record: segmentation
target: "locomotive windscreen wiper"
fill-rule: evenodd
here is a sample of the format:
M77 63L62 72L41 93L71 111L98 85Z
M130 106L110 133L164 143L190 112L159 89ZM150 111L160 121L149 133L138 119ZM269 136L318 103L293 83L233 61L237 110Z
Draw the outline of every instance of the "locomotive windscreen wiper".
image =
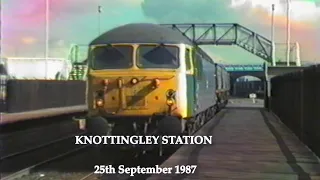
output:
M145 54L146 57L150 52L150 54L160 49L162 49L166 51L166 53L170 54L173 58L175 58L176 61L176 56L171 53L166 47L163 43L161 43L158 45L157 46L146 53Z
M158 45L155 46L157 47L155 47L146 53L145 54L151 53L159 49L164 47L165 45L162 43Z
M124 55L124 54L115 47L110 44L106 44L105 48L108 50L111 50L117 53L119 54L117 55L121 55L123 59Z
M165 45L162 43L158 45L152 49L146 52L143 56L144 58L149 59L153 59L155 54L152 53L156 53L157 55L158 50L163 50L164 52L159 51L160 55L161 53L165 53L170 56L170 59L174 61L177 61L178 60L176 55L172 54L172 52L166 48L166 45ZM151 61L154 63L159 64L163 64L163 62ZM168 61L168 59L163 59L164 61Z

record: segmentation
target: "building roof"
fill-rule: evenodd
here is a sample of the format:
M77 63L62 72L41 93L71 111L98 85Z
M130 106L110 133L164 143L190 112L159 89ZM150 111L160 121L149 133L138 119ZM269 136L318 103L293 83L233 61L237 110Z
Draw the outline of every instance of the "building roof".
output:
M118 43L168 43L177 44L182 43L192 45L193 43L179 32L163 26L155 24L141 23L136 23L134 24L127 24L113 29L104 33L93 40L89 45L105 44Z

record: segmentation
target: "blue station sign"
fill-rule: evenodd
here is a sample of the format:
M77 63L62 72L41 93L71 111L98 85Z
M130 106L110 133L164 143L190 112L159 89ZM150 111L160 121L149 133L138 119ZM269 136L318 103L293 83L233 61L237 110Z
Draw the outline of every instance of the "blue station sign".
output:
M263 65L225 65L225 69L230 72L241 71L264 71Z

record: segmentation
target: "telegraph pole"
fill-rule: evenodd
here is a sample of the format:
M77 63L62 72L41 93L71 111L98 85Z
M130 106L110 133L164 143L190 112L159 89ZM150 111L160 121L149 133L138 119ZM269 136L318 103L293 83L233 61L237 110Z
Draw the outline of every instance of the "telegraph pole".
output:
M2 0L0 0L0 56L2 59L3 54L2 56Z
M101 34L101 18L102 6L99 5L98 8L98 32L100 36Z
M290 49L291 33L291 27L290 8L291 0L287 0L287 52L286 56L287 66L290 66Z
M46 0L46 12L45 16L46 20L45 21L46 25L45 32L45 79L48 79L48 65L49 49L49 22L50 18L49 16L50 4L49 0Z
M276 66L275 48L275 44L274 31L274 18L275 4L272 4L272 12L271 27L271 33L272 49L272 66Z

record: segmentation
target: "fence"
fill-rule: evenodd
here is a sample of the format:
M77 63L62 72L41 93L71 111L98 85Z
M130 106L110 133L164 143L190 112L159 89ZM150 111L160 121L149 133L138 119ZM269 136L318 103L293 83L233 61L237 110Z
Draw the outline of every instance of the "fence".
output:
M85 90L86 86L85 81L69 81L47 80L8 80L5 85L6 93L5 97L5 101L1 103L0 112L5 112L10 113L28 111L37 110L45 108L68 107L66 106L85 105ZM3 88L5 86L2 84Z
M291 73L276 77L271 79L271 85L272 89L271 96L271 108L274 113L280 118L282 122L294 132L300 139L304 143L311 149L319 156L320 156L320 109L320 68L319 64L314 66L310 66L299 72Z

